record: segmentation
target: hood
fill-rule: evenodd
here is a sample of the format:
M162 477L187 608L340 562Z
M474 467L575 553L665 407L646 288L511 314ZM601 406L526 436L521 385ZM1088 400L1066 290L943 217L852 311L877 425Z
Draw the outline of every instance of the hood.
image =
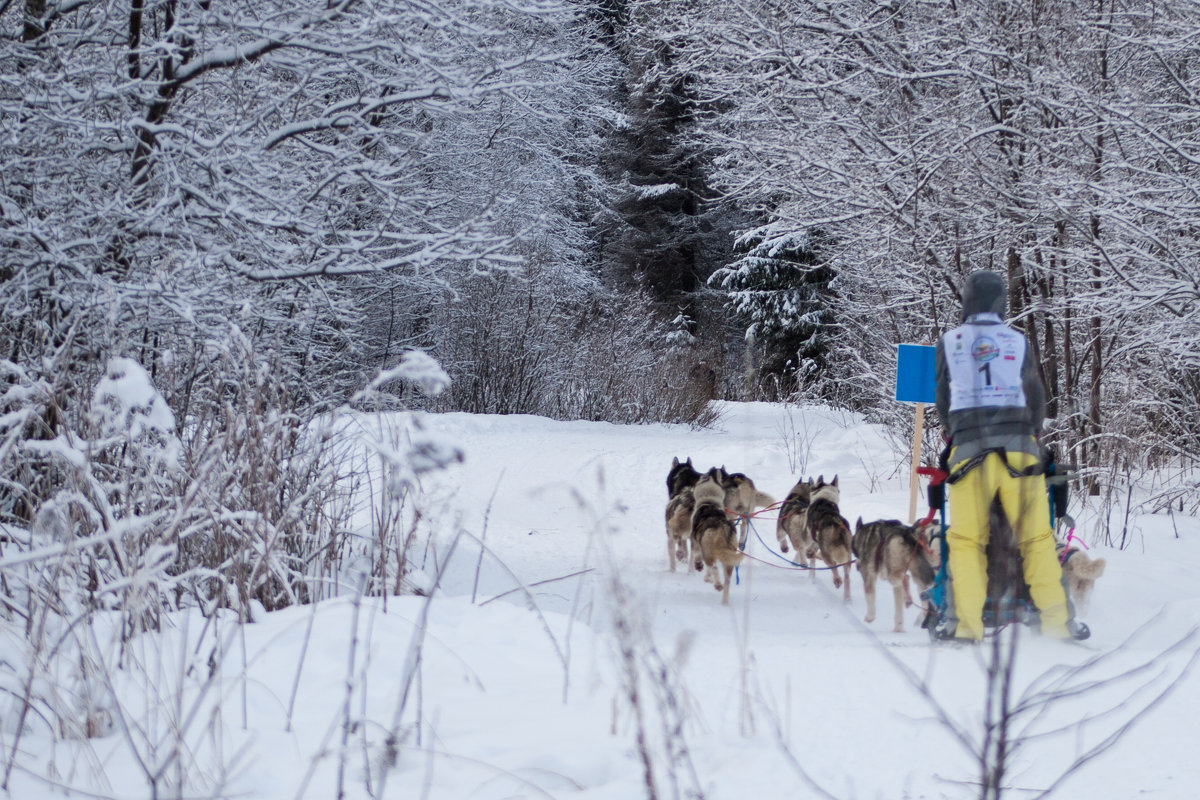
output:
M982 270L969 275L963 285L961 292L963 305L962 316L964 321L975 314L991 312L997 314L1003 318L1007 310L1007 287L1005 281L997 272Z

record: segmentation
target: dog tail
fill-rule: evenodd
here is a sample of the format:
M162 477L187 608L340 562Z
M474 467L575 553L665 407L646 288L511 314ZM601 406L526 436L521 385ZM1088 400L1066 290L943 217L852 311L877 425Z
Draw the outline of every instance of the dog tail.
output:
M754 501L755 507L762 508L772 505L776 502L774 498L768 494L764 492L756 490Z

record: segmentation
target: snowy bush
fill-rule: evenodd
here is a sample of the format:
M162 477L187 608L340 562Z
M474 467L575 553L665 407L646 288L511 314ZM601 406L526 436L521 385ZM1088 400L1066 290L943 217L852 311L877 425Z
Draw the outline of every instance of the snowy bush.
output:
M423 582L406 564L420 526L420 477L463 458L459 446L424 430L417 415L399 416L365 454L334 435L339 426L363 420L348 410L315 418L298 407L288 389L287 372L235 327L223 338L206 342L209 379L194 386L187 419L178 421L144 368L130 357L111 358L89 394L93 401L73 429L62 424L55 439L28 438L28 428L47 408L47 386L6 363L11 379L0 420L1 458L32 457L57 470L55 490L35 505L30 525L0 528L0 728L10 750L0 780L7 786L23 738L49 739L86 753L91 739L116 736L150 787L208 787L229 765L205 743L209 725L220 724L221 684L237 628L287 604L310 602L348 590L377 596L406 591ZM446 387L447 375L432 358L413 350L369 384L366 395L394 381L433 394ZM196 620L194 629L177 630L167 620Z
M564 285L559 277L535 272L527 275L473 278L459 288L461 301L436 308L430 315L429 350L442 361L454 382L428 408L502 414L539 414L561 419L583 419L619 422L697 422L707 419L708 402L719 395L720 354L704 352L702 345L679 346L677 336L648 297Z

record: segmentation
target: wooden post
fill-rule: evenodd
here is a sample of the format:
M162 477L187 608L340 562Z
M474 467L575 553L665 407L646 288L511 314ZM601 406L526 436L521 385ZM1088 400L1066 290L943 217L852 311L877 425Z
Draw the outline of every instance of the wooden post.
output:
M936 348L924 343L919 345L897 344L896 400L900 402L911 402L915 404L915 414L913 444L910 478L910 506L909 511L910 525L917 520L918 470L920 466L923 440L925 405L937 402Z
M910 525L917 521L917 503L919 483L917 470L920 465L924 423L925 403L916 403L913 444L910 479L910 498L909 515Z

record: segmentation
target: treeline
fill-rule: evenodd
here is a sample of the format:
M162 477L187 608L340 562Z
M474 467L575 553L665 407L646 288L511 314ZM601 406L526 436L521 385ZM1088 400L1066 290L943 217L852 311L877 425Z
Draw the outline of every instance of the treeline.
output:
M741 237L760 252L786 253L803 236L829 281L815 280L828 320L816 318L827 342L821 372L830 396L902 424L891 398L895 343L931 341L958 321L958 285L974 269L995 269L1009 278L1011 318L1032 340L1050 396L1048 442L1091 474L1092 489L1126 489L1146 468L1182 478L1168 487L1154 486L1151 508L1196 508L1194 471L1200 452L1200 223L1196 192L1200 141L1200 61L1191 41L1200 18L1195 5L1183 2L800 3L767 1L732 3L657 3L663 22L658 34L687 75L704 113L691 141L715 151L708 180L742 208L758 210L767 221ZM772 321L778 293L745 294L740 302ZM744 276L756 263L736 272L721 270L718 281ZM752 288L774 289L763 277Z
M0 517L27 525L66 481L50 441L94 439L94 388L115 356L138 363L175 417L185 452L206 415L247 416L247 375L275 418L306 421L345 402L412 348L432 354L452 379L436 400L399 392L374 401L403 406L621 421L701 421L711 398L819 399L870 413L902 432L907 416L890 401L896 343L930 341L957 320L957 285L972 268L995 268L1009 276L1013 318L1035 342L1051 400L1049 442L1093 473L1173 466L1188 472L1200 456L1200 278L1196 238L1197 64L1190 37L1199 13L1188 3L1068 3L739 3L630 0L392 3L22 2L0 3L0 241L4 390L0 403ZM1183 501L1177 485L1160 502Z

